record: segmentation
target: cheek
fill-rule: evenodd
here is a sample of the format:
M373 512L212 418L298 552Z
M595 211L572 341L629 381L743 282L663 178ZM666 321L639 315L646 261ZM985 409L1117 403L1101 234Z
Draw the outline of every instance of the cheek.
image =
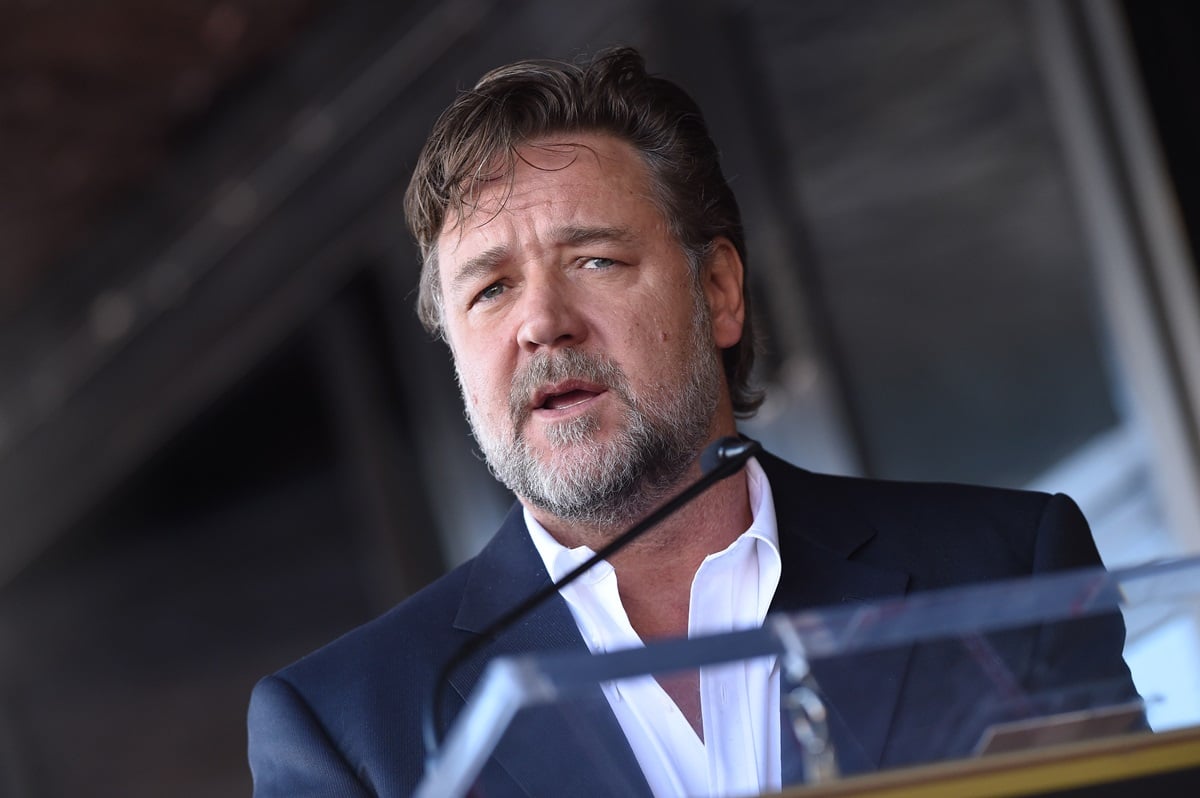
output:
M507 412L510 378L498 361L475 358L468 365L459 361L457 367L459 384L465 403L475 412L489 418L505 416Z
M661 297L653 294L640 294L623 303L618 309L617 314L620 320L620 328L628 331L628 342L632 344L639 343L644 346L647 341L660 343L668 341L672 336L672 327L675 322L675 314L670 306L664 304Z
M473 370L460 375L460 381L465 399L474 407L479 407L491 393L479 370Z
M676 360L679 353L675 350L690 341L689 331L691 324L691 319L680 314L677 309L660 307L630 315L624 328L629 332L624 342L627 349L649 350L646 354L652 362L662 365Z

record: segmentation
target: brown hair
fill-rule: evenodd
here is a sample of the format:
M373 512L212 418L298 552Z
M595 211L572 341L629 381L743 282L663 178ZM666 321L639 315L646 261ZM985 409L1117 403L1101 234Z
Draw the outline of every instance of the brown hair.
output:
M488 179L512 170L518 145L558 132L596 132L612 134L634 145L648 166L656 201L698 275L717 237L728 237L746 264L744 233L737 202L720 169L719 154L696 103L682 88L667 80L647 73L642 55L630 47L603 51L585 65L533 60L513 63L486 73L472 90L462 92L437 120L420 155L405 197L405 213L423 260L418 299L418 315L429 332L442 333L442 314L436 244L448 215L457 216L471 199L475 181L486 170ZM741 341L723 351L723 362L735 413L749 417L762 403L762 393L749 385L756 346L751 313L749 283L744 286L746 317Z

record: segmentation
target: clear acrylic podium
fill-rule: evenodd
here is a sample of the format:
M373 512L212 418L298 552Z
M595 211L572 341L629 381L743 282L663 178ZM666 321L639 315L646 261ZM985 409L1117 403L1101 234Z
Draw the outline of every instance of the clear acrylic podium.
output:
M565 724L587 725L590 717L575 704L605 682L764 657L775 658L781 673L783 793L857 795L907 782L917 786L973 779L942 793L1033 794L1131 778L1200 778L1200 556L1108 571L1084 570L921 593L876 603L851 603L769 618L762 628L706 637L655 642L643 648L600 655L551 653L493 660L448 734L438 757L418 788L417 796L468 795L484 763L526 713L561 707ZM597 763L617 760L592 745ZM1023 784L1021 791L1004 793L1002 784ZM619 735L603 744L621 747Z

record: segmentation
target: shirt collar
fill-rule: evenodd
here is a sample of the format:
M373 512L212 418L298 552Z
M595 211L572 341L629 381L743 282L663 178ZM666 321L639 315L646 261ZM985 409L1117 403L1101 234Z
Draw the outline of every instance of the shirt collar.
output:
M750 527L723 551L708 556L716 557L735 548L744 540L753 539L761 542L777 566L782 561L779 552L778 529L771 489L765 473L756 459L752 457L747 462L745 469L752 520ZM552 580L556 583L594 554L593 550L585 545L569 548L557 541L533 516L527 508L523 508L524 520L532 540ZM612 572L611 565L606 561L601 561L579 579L595 583Z

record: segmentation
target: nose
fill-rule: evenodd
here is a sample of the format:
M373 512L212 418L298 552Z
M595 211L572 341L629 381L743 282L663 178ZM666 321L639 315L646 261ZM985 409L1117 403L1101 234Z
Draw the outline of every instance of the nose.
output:
M532 353L544 348L563 348L580 344L586 337L586 324L570 288L562 279L550 279L530 280L523 290L520 325L518 331L518 342L522 349Z

